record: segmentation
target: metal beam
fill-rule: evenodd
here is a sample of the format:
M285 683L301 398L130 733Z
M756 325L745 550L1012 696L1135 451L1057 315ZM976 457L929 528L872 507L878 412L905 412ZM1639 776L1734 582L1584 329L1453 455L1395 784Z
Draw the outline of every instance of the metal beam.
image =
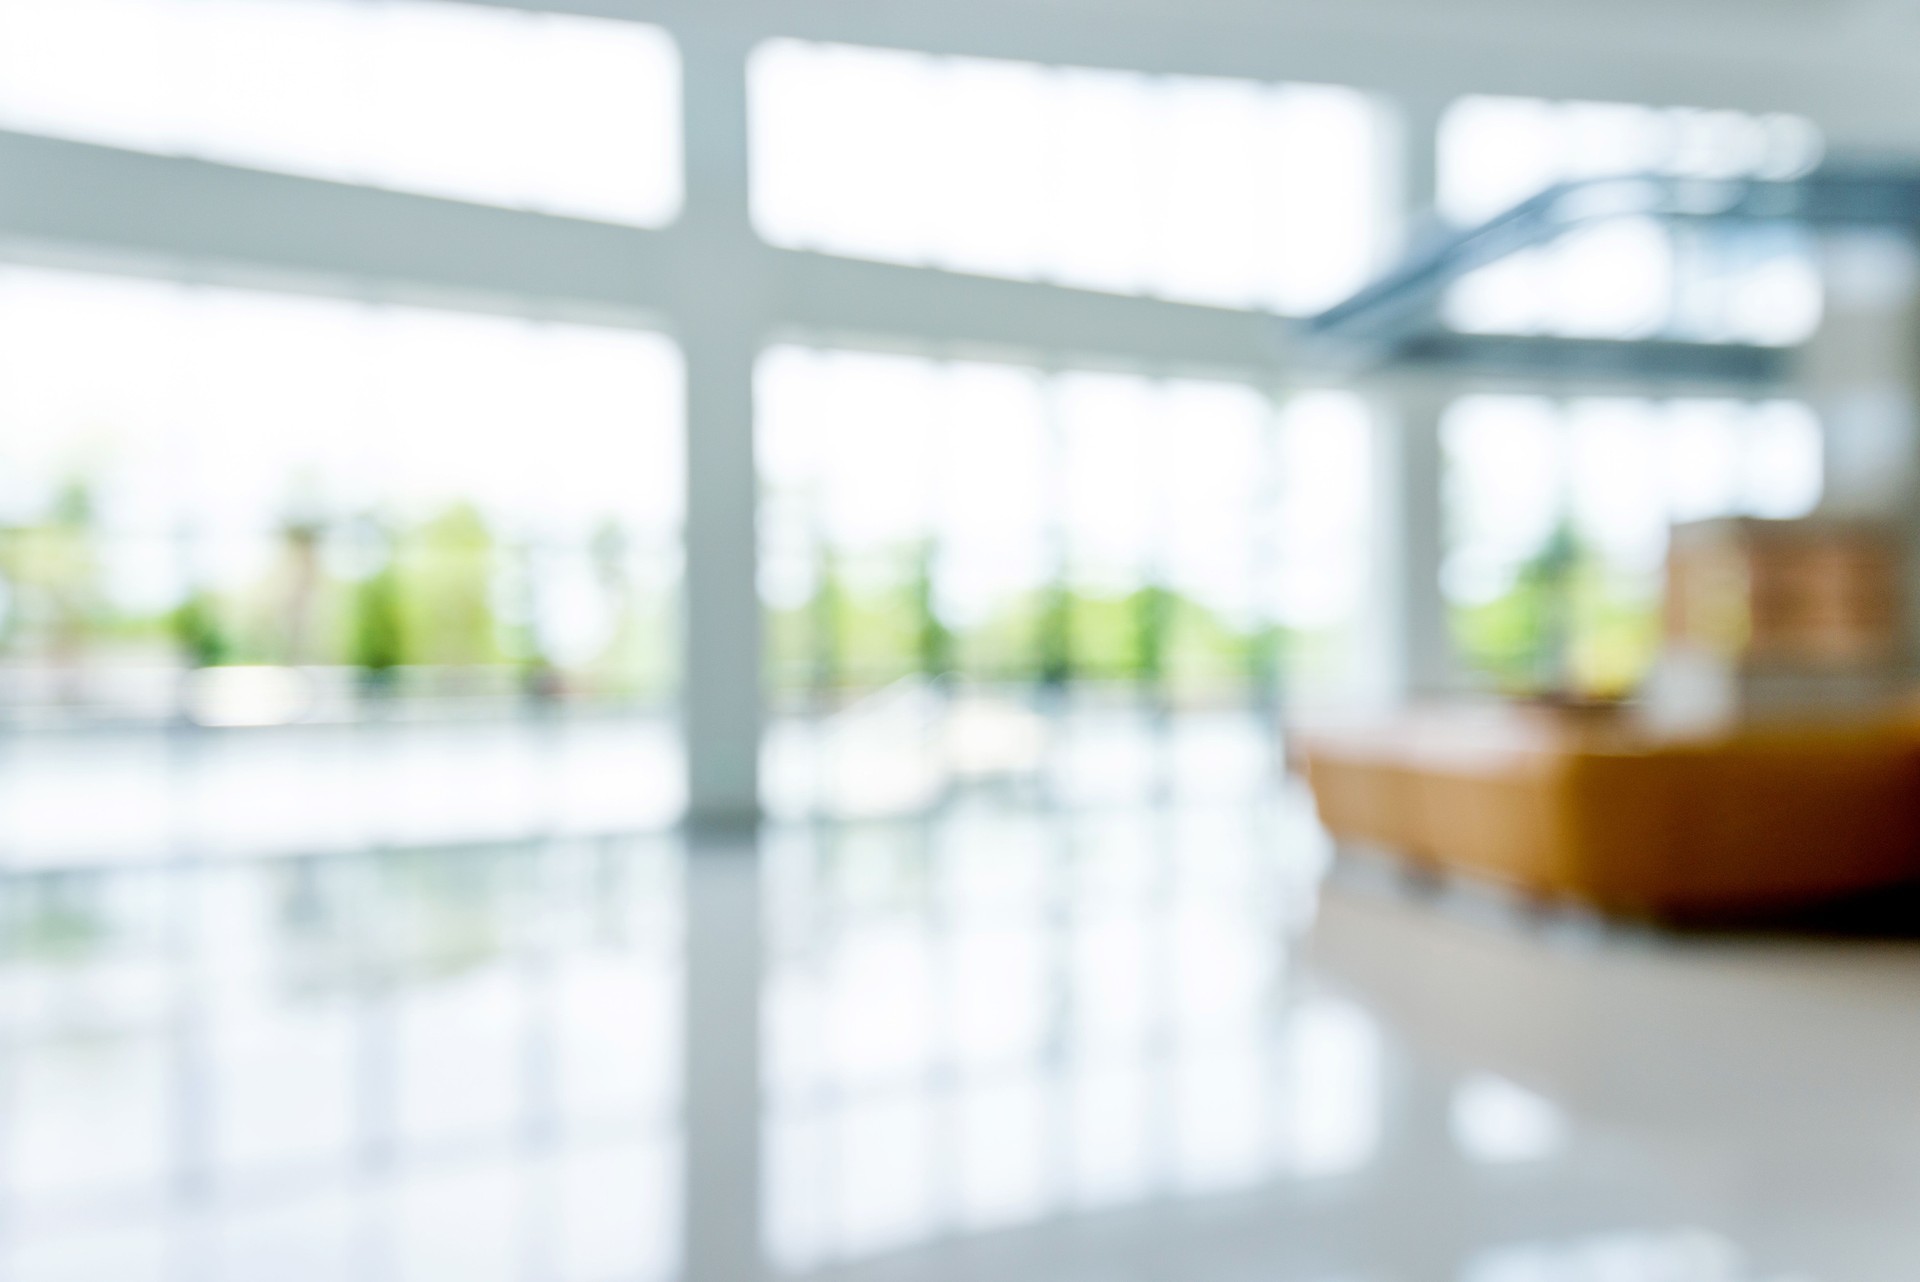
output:
M686 226L649 230L382 190L201 161L0 131L0 236L114 253L135 253L191 265L196 277L222 267L244 279L249 270L280 281L305 275L328 294L356 281L377 282L383 297L408 290L559 308L609 308L657 318L669 326L686 291L682 267L698 251ZM1109 360L1247 369L1272 368L1285 331L1271 316L778 250L741 237L712 285L754 272L770 279L771 326L829 336L884 337L926 345L966 345L1052 354L1069 351Z
M197 263L409 284L423 288L569 300L585 304L654 307L669 294L670 246L662 237L615 225L498 208L0 130L0 234L31 240L149 254Z
M1123 360L1151 367L1262 371L1284 364L1290 335L1286 322L1265 313L1211 307L787 251L774 251L777 285L775 308L784 321L828 339L912 341L927 344L1041 353L1064 360L1080 355L1096 361Z
M1462 368L1484 361L1492 372L1563 368L1578 372L1609 368L1659 381L1696 375L1710 379L1761 380L1779 375L1780 355L1753 346L1664 341L1610 342L1468 339L1447 329L1439 319L1440 305L1449 288L1472 273L1525 250L1545 246L1583 226L1627 216L1725 227L1755 223L1785 223L1816 228L1911 228L1920 224L1920 170L1834 167L1791 181L1633 176L1582 181L1550 188L1481 224L1445 236L1411 253L1401 264L1345 301L1301 325L1301 342L1324 359L1337 360L1343 351L1352 367L1411 361Z
M1507 335L1471 335L1436 331L1400 345L1392 355L1397 365L1446 371L1465 378L1532 381L1537 383L1611 381L1642 391L1758 389L1785 385L1794 371L1793 350L1745 345L1649 340L1607 340Z
M108 256L139 255L196 279L220 278L328 293L354 292L486 309L603 315L675 329L690 291L685 267L697 258L712 279L753 277L765 283L754 342L784 335L854 345L901 346L1264 378L1278 371L1309 379L1353 374L1352 347L1301 342L1300 325L1271 315L768 248L745 236L733 239L723 260L704 252L688 226L650 230L487 206L29 135L0 131L0 237ZM1411 330L1397 336L1391 353L1421 367L1481 375L1723 385L1773 382L1778 358L1762 349L1435 334L1411 342Z

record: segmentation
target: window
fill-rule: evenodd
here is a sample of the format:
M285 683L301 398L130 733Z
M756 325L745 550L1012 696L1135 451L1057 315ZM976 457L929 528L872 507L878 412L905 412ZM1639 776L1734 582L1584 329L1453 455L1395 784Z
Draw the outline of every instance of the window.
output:
M911 673L945 669L987 680L1168 680L1196 690L1246 680L1253 641L1271 625L1307 632L1336 627L1355 608L1364 555L1367 414L1348 393L1303 393L1278 406L1251 385L1084 371L1045 376L1024 367L794 348L775 348L761 365L760 461L766 488L764 595L776 614L778 684L871 688ZM1128 622L1130 609L1172 609L1167 637L1148 636ZM820 594L835 598L840 640L798 635L821 621ZM1049 620L1051 594L1066 592L1066 617ZM1136 600L1141 592L1165 594L1158 606Z
M1822 486L1821 428L1809 409L1795 402L1594 399L1557 403L1540 397L1472 396L1453 404L1444 423L1449 541L1443 584L1452 606L1456 638L1470 663L1515 690L1568 687L1592 693L1625 693L1644 675L1658 640L1658 597L1670 523L1738 514L1778 518L1803 517L1819 502Z
M1247 384L1080 370L1050 374L1020 366L781 346L762 358L758 446L762 481L762 596L768 611L770 677L778 712L839 716L845 770L825 779L795 780L781 763L835 755L786 750L777 727L768 769L776 812L815 806L865 812L911 810L948 782L1053 768L1037 758L1036 708L1067 698L1085 724L1087 753L1064 751L1061 787L1068 796L1120 794L1151 761L1116 762L1111 753L1146 740L1129 716L1160 707L1245 720L1257 743L1280 687L1309 694L1346 681L1367 561L1368 414L1349 393L1307 392L1279 400ZM1230 788L1239 766L1223 765L1213 781Z
M1819 160L1822 146L1819 130L1801 117L1593 102L1556 102L1524 98L1469 96L1456 101L1444 115L1437 138L1440 212L1457 223L1475 223L1490 217L1558 182L1623 174L1662 174L1680 177L1788 179L1807 173Z
M1592 338L1672 338L1787 346L1807 339L1820 320L1821 288L1806 230L1787 226L1706 227L1627 218L1582 227L1550 245L1519 253L1468 276L1450 293L1445 312L1451 325L1468 332L1539 333ZM1820 156L1819 131L1799 117L1600 103L1554 103L1536 99L1467 97L1454 104L1443 119L1438 138L1439 203L1442 214L1461 224L1482 221L1560 181L1624 174L1653 174L1706 178L1793 178L1809 170Z
M91 707L166 715L180 689L177 671L257 664L309 670L309 700L350 699L369 682L389 694L474 696L548 690L627 700L658 701L672 688L682 480L679 360L667 339L641 332L9 268L0 269L0 347L8 363L0 400L0 580L0 709ZM272 692L212 679L203 713L220 720L272 717Z
M680 202L678 61L671 39L656 28L630 23L422 0L0 0L0 127L486 203L643 225L669 222Z
M1363 283L1380 238L1379 137L1370 100L1351 89L1064 68L782 40L763 45L753 61L754 217L764 236L785 247L1224 306L1308 313L1330 305Z

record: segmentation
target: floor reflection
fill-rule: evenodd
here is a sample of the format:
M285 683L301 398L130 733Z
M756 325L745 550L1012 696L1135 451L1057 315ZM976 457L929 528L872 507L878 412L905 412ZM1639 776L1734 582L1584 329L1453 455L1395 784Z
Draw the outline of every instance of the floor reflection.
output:
M1364 1166L1379 1140L1379 1033L1353 1003L1317 992L1288 962L1287 923L1302 918L1311 888L1267 807L1193 808L1040 824L994 811L954 812L933 823L789 831L768 844L770 947L767 992L767 1240L777 1263L796 1269L953 1233L983 1230L1171 1194L1214 1194L1286 1175L1332 1175Z
M266 728L210 729L185 724L36 730L0 725L0 866L44 868L143 864L178 860L351 855L371 847L535 841L552 834L589 835L662 831L678 821L684 804L678 733L668 716L580 711L541 718L487 716L302 724Z
M680 851L661 838L500 849L401 851L307 860L13 876L4 882L5 993L4 1267L5 1278L661 1278L676 1272L679 1240Z
M948 804L931 818L776 824L748 843L688 848L678 835L363 850L328 856L15 871L0 881L0 1277L9 1282L440 1282L749 1282L757 1276L937 1282L988 1277L1053 1282L1875 1282L1899 1277L1920 1241L1890 1209L1920 1187L1904 1081L1882 1051L1919 1045L1908 952L1741 955L1589 933L1572 943L1322 881L1327 847L1297 795L1099 809L1043 808L1016 798ZM1823 1196L1814 1182L1853 1170L1860 1182Z

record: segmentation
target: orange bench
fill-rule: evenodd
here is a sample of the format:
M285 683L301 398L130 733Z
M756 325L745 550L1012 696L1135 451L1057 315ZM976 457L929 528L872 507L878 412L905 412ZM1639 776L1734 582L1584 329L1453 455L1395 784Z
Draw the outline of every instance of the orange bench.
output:
M1700 739L1661 739L1635 728L1623 718L1522 708L1427 709L1379 724L1299 729L1293 740L1325 825L1338 840L1383 847L1423 866L1495 880L1533 896L1580 901L1611 912L1670 920L1735 916L1777 911L1920 879L1920 728L1907 721L1745 729Z

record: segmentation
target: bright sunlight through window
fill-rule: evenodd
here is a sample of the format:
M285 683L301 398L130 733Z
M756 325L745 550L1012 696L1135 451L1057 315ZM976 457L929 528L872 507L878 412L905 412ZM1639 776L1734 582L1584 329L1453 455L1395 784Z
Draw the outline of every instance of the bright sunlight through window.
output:
M665 32L641 24L419 0L0 0L0 128L492 204L641 225L660 225L675 217L681 198L678 52Z
M1365 280L1381 236L1375 112L1367 97L1352 89L1088 70L776 40L762 47L752 65L755 219L764 236L784 247L1223 306L1308 314L1339 300Z

